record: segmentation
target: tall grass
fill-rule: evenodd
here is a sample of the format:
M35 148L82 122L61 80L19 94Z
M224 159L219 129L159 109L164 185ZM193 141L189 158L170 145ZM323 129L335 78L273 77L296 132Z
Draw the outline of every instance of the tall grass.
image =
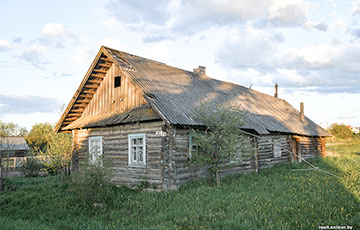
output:
M223 180L221 186L213 186L204 181L199 181L188 184L177 191L157 192L142 192L122 187L115 187L111 188L112 203L104 209L97 209L84 203L76 194L69 192L67 183L58 177L22 178L9 178L4 182L8 185L16 187L16 191L0 194L0 229L142 229L318 229L320 225L351 225L353 229L360 228L360 186L360 155L356 153L350 153L340 157L330 157L310 160L313 164L340 177L336 178L320 171L292 171L292 169L302 169L307 168L307 164L284 164L269 169L261 170L258 174L254 173L229 177Z

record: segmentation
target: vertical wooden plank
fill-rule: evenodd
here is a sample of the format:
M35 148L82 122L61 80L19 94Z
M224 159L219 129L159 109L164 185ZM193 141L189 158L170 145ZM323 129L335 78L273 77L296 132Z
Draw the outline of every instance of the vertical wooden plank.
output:
M130 95L129 90L129 80L130 79L126 78L125 92L126 92L124 100L124 111L127 111L128 109L128 98L132 96Z
M124 74L121 79L121 85L122 83L121 90L121 98L122 98L120 107L120 111L123 112L125 111L124 107L124 103L126 91L125 90L126 81L126 77Z

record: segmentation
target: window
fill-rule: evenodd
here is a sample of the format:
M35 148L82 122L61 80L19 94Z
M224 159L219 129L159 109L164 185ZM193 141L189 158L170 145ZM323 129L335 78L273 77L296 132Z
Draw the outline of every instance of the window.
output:
M114 78L114 88L120 87L121 85L121 76L118 76Z
M193 157L191 156L197 153L198 151L198 146L193 137L192 138L192 134L190 131L189 136L189 158Z
M281 157L281 145L280 141L276 140L278 141L274 140L273 145L274 157Z
M128 153L129 160L128 162L130 166L145 166L146 162L146 143L145 134L129 134L128 137L129 155Z
M102 164L102 157L103 153L102 142L102 137L89 137L89 162L92 164Z

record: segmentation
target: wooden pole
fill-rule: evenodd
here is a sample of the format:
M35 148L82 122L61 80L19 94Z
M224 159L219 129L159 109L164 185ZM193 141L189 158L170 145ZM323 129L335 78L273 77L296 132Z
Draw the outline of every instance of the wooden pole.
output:
M255 172L258 173L258 168L259 170L258 165L258 142L256 137L254 137L255 152Z

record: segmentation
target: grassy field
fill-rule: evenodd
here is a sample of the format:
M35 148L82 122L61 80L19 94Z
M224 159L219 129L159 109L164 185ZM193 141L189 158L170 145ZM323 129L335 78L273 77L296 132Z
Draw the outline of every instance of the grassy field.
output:
M122 187L112 189L111 201L107 207L102 209L95 209L82 203L78 196L68 191L68 185L57 177L21 178L11 178L6 180L7 185L17 190L0 194L0 229L34 229L38 230L61 229L190 229L319 229L319 225L349 225L356 229L360 229L360 160L359 147L354 147L341 157L329 157L321 159L311 159L313 164L338 176L337 178L319 171L292 171L292 169L301 169L308 168L305 163L297 164L284 164L255 173L230 177L223 180L221 186L214 187L203 181L194 182L183 187L179 191L159 192L142 192Z

